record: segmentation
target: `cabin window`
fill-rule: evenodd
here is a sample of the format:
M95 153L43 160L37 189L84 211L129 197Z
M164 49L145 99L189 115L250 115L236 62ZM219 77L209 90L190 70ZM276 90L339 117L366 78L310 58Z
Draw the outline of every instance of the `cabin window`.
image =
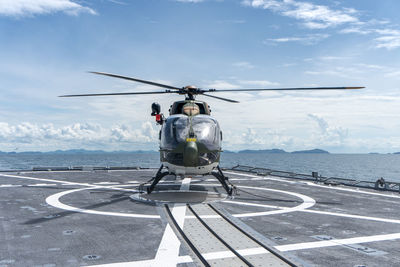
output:
M172 112L171 115L178 114L182 114L182 110L183 106L188 102L181 102L174 104L172 108ZM199 102L201 103L196 102L195 104L199 107L199 113L202 114L206 114L206 110L203 103Z

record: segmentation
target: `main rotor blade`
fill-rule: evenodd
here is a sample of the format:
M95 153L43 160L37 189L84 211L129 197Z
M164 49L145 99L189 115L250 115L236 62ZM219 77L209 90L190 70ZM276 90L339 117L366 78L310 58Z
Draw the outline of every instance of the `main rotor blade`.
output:
M235 103L239 103L239 101L234 100L225 98L219 97L212 95L205 94L203 93L202 95L214 98L221 100L223 100L229 102Z
M137 82L151 85L160 87L165 88L176 90L180 90L181 88L176 87L159 83L154 82L145 80L138 79L130 77L113 74L101 72L96 72L90 71L90 73L107 76L117 78L133 81Z
M206 92L225 92L244 91L288 91L307 90L344 90L361 89L366 87L311 87L309 88L277 88L257 89L226 89L218 90L220 89L215 89L203 90Z
M167 91L153 92L136 92L118 93L109 93L91 94L86 94L68 95L62 95L58 97L76 97L95 96L109 96L128 95L132 95L151 94L159 94L172 93L176 93L173 91L165 90Z

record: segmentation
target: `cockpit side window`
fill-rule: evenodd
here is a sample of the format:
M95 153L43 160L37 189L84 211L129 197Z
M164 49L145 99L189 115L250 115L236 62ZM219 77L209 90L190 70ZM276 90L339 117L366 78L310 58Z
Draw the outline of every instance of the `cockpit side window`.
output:
M200 110L200 114L206 114L205 109L203 104L198 104Z
M178 143L175 137L175 134L176 130L174 126L175 121L179 119L178 117L173 118L171 117L166 120L166 121L163 125L161 137L161 146L162 148L171 149L175 148L175 147L177 144Z

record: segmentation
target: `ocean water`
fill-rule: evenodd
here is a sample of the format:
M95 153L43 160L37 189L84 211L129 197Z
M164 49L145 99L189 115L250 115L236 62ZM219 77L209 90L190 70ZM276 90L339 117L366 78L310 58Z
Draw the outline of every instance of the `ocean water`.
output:
M231 167L238 164L251 166L268 168L285 171L289 171L306 174L311 174L312 171L316 171L321 175L328 177L337 177L371 181L375 181L379 178L384 177L387 181L400 182L400 155L388 154L264 154L242 153L222 153L221 160L222 167ZM129 166L152 167L159 167L159 153L105 153L91 154L87 154L38 154L34 155L20 154L10 154L0 155L0 170L16 170L31 169L34 167L58 167L81 166Z
M381 177L385 178L387 181L400 182L400 154L259 154L251 154L233 153L223 155L222 161L224 166L233 166L238 164L252 166L268 168L276 170L288 171L305 174L311 174L314 170L324 177L335 177L371 181L375 181Z

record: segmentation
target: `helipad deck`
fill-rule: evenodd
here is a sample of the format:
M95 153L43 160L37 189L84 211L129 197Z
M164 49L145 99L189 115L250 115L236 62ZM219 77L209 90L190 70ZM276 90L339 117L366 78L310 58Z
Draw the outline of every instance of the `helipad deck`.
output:
M12 172L0 174L0 266L94 266L187 266L198 264L187 247L181 245L174 232L166 226L168 221L162 206L167 203L174 209L174 196L163 193L149 197L147 202L133 197L139 184L147 180L155 173L155 169L138 170L58 171ZM183 180L168 175L156 190L185 190L177 194L180 210L175 213L177 219L189 228L194 217L181 200L187 197L190 203L210 203L225 214L229 216L261 242L270 246L300 266L400 266L400 193L337 186L324 186L309 182L229 171L224 172L238 188L238 195L233 199L226 198L224 190L213 177L189 177ZM202 252L205 258L223 265L232 255L227 250ZM256 247L242 248L242 254L257 257L266 252ZM201 217L211 222L215 216L199 213ZM195 191L192 196L188 189Z

